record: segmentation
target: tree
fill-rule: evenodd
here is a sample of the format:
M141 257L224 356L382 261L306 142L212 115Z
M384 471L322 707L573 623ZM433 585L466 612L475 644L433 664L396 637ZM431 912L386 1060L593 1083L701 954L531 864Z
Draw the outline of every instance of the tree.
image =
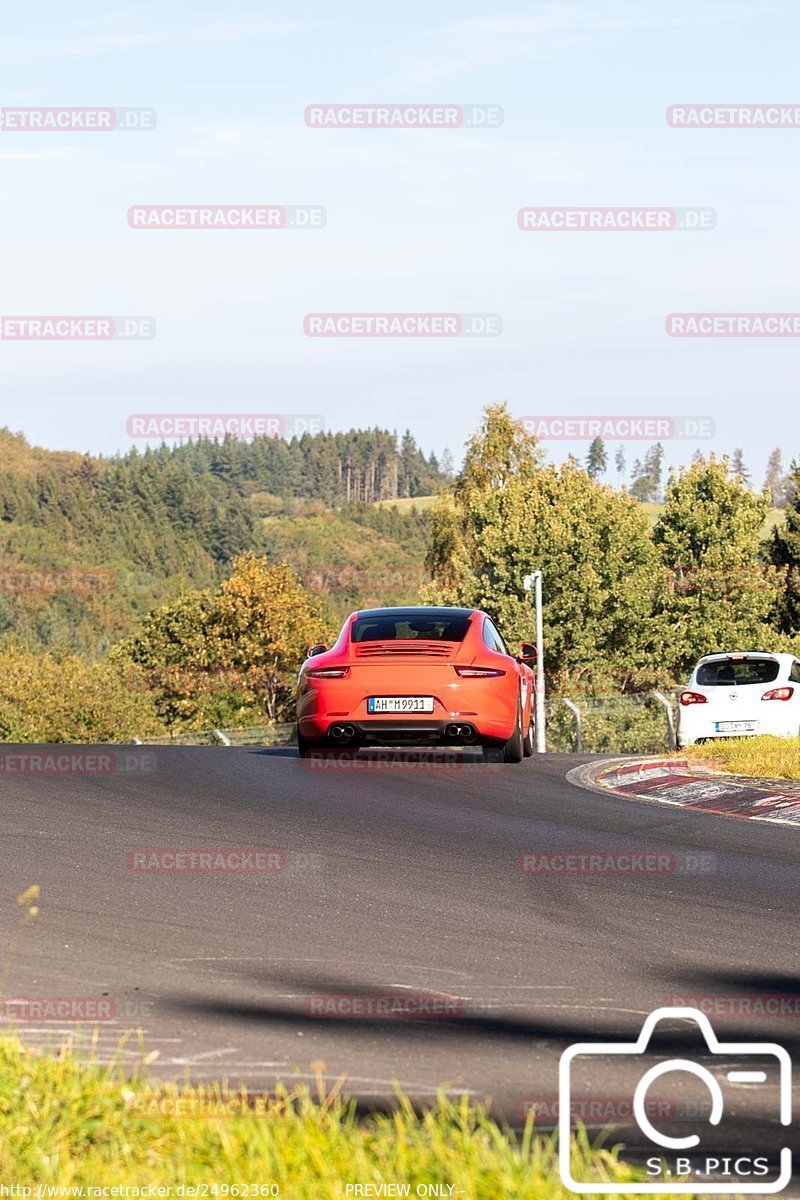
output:
M657 657L650 639L657 638L656 626L648 620L660 570L645 516L635 502L594 481L576 464L541 466L537 441L514 423L504 406L487 409L481 430L468 444L464 465L450 500L440 501L431 524L431 548L428 559L434 582L423 590L428 602L458 603L487 609L498 621L508 641L530 640L532 616L529 597L522 587L523 577L536 567L543 570L545 584L545 626L546 664L551 683L584 688L597 685L601 676L624 688L639 670L650 667Z
M769 494L772 507L777 508L783 507L787 500L787 477L784 472L781 448L774 448L769 457L765 481L765 487Z
M776 525L772 533L770 556L772 563L781 571L783 578L783 589L776 608L776 619L783 632L792 635L800 634L800 463L793 461L788 480L789 503L786 508L784 521Z
M290 716L296 673L308 645L325 639L332 632L325 623L318 601L303 588L293 571L285 563L272 564L249 553L236 560L232 574L214 591L191 591L151 612L138 633L113 649L110 658L119 669L128 670L132 688L154 691L158 713L173 728L207 728L222 725L255 723Z
M36 654L12 644L0 647L0 739L7 742L116 742L163 732L152 697L145 692L132 690L113 665L88 663L76 656L47 653Z
M735 448L730 468L732 477L744 484L749 484L750 476L744 462L743 453L741 448Z
M440 467L441 473L446 483L450 483L453 479L455 475L453 456L448 447L443 452Z
M606 471L607 463L607 453L603 440L599 436L594 438L590 445L586 462L586 469L591 479L595 479Z
M626 473L626 459L624 446L620 443L615 456L615 466L619 484L621 485Z
M656 443L648 449L642 466L637 459L634 468L634 477L630 490L631 495L640 502L656 502L660 499L661 489L664 451L661 443Z
M719 462L713 458L682 470L669 488L663 512L652 533L670 575L667 590L660 598L658 607L669 619L674 638L674 659L677 669L685 670L704 653L740 648L769 648L775 637L767 621L775 603L779 585L777 573L760 560L761 527L768 508L766 497L756 495L729 474L727 458Z

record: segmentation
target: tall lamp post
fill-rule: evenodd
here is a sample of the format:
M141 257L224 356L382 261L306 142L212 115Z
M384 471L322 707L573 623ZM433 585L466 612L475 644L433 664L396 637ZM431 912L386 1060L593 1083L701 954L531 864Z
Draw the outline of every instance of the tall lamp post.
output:
M543 634L542 581L542 570L537 570L523 577L523 586L526 591L534 590L537 656L536 671L536 753L546 753L545 706L545 690Z

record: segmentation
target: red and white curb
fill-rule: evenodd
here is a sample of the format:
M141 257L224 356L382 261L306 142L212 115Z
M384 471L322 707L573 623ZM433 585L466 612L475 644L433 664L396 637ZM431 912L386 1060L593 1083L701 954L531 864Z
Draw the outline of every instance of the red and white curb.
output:
M800 795L780 791L780 781L759 781L758 787L732 781L724 773L700 772L685 759L643 758L639 759L610 759L575 767L567 773L568 782L591 790L668 804L701 812L786 825L800 825Z

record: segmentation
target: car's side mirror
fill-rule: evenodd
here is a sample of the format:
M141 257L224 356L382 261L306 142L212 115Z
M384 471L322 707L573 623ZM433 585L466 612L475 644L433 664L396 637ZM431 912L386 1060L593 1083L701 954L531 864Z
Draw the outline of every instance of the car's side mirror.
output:
M309 658L325 652L328 648L326 644L322 643L318 643L308 647L306 657Z
M527 642L521 642L519 646L518 661L526 664L532 666L537 662L538 656L538 651L535 644Z

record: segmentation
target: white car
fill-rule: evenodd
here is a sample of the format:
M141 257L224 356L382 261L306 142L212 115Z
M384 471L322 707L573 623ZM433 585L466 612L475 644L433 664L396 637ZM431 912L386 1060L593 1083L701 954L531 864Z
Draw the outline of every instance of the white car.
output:
M702 657L692 672L686 689L679 695L678 746L682 748L707 739L770 734L789 737L800 734L800 660L792 654L753 651L717 653Z

